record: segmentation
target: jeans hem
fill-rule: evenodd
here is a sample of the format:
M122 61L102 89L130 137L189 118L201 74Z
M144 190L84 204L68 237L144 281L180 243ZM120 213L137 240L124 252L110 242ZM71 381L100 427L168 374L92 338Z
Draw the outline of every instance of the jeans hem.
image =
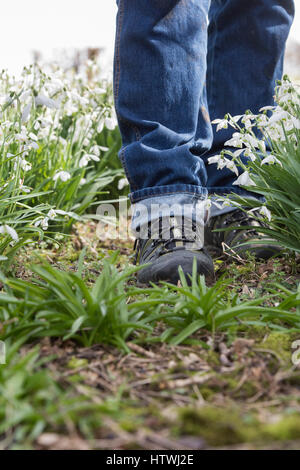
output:
M207 188L201 187L201 186L181 184L176 184L172 185L169 185L153 187L145 188L131 192L129 196L131 203L135 203L139 201L147 198L154 197L163 196L171 194L187 194L199 197L199 199L206 199L208 194Z

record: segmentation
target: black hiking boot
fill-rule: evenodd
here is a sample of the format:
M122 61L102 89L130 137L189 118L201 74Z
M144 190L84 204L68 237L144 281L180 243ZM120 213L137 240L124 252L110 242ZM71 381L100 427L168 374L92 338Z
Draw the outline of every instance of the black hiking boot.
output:
M196 257L198 274L204 275L208 283L214 282L214 268L212 259L208 252L203 248L203 234L199 235L200 232L205 230L198 227L198 234L197 233L197 228L194 223L191 230L186 228L182 222L180 228L176 222L176 218L172 218L173 223L168 226L168 237L163 236L163 231L161 227L161 219L159 219L158 228L150 233L150 227L148 227L148 238L145 237L136 239L134 249L136 250L135 263L142 265L148 263L152 263L138 272L137 277L138 282L142 284L148 284L151 282L167 281L176 285L180 279L178 269L180 265L189 283L189 278L188 274L192 275L193 262Z
M282 249L275 240L271 240L265 235L259 232L259 227L267 227L267 225L262 219L258 213L254 211L255 218L251 214L239 209L225 214L213 217L210 219L205 229L205 245L211 256L218 257L224 253L230 257L238 260L239 258L244 259L247 252L254 256L257 260L261 259L266 260L279 253ZM259 243L267 239L270 243ZM227 229L221 231L213 232L218 229ZM236 228L244 226L246 228Z

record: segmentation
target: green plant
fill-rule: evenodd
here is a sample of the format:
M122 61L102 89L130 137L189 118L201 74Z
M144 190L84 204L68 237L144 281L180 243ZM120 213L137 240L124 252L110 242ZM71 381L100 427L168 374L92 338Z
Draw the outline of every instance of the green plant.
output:
M210 163L218 163L218 169L226 167L238 174L237 165L244 170L235 183L259 195L260 199L256 199L230 194L230 200L236 205L240 207L259 211L259 217L265 218L267 225L259 230L278 242L284 248L300 253L300 150L299 142L300 132L300 101L299 86L291 83L287 76L281 81L276 88L277 107L269 106L261 109L261 114L253 115L250 110L243 116L232 117L228 115L222 120L216 120L219 129L231 125L236 131L231 139L225 144L239 148L235 151L225 150L218 156L210 158ZM224 156L228 155L230 159ZM271 112L271 116L267 115Z
M204 277L197 275L196 263L194 263L192 276L189 283L180 267L181 286L177 286L167 283L162 283L164 287L154 286L150 289L135 289L131 291L131 295L148 294L147 298L132 304L132 308L150 309L151 307L155 310L157 306L163 303L165 307L162 312L155 312L147 318L149 322L163 320L168 327L157 340L166 341L173 345L185 342L196 332L202 329L207 329L213 332L217 330L226 330L242 322L246 325L249 323L263 326L267 325L271 328L279 329L284 331L286 325L289 330L290 326L300 331L300 286L297 292L291 291L276 283L276 290L270 288L271 294L248 301L240 301L237 293L228 290L229 279L222 277L211 287L206 286ZM273 306L269 303L275 296L278 306ZM151 342L154 338L148 338Z
M140 310L128 308L124 284L138 268L129 267L120 273L114 265L118 253L109 259L103 261L103 270L92 287L88 287L81 277L84 252L79 263L79 269L77 273L63 272L46 263L36 265L31 268L36 277L33 283L19 279L1 279L5 286L5 292L0 293L0 317L2 325L2 331L1 339L13 338L31 340L47 336L61 337L65 340L71 338L86 346L98 343L112 344L129 351L125 341L133 331L143 329L150 329Z
M79 76L71 72L67 73L59 69L54 69L47 72L36 66L25 67L20 78L10 77L6 71L0 72L0 110L1 114L0 137L0 257L2 270L7 270L14 253L31 239L35 240L43 238L43 231L49 237L55 237L58 232L69 232L74 221L86 217L92 205L97 204L104 198L116 197L117 193L116 188L124 175L117 157L117 152L120 145L120 137L114 112L111 85L95 76L91 81L88 65ZM125 180L125 188L121 193L126 193L127 183Z

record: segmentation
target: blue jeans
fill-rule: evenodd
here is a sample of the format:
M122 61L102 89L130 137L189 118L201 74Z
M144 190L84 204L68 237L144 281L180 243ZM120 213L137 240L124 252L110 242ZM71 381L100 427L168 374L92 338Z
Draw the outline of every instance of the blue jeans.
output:
M115 105L122 138L122 147L119 154L130 184L130 200L134 203L153 197L163 197L170 194L183 195L184 200L205 198L209 194L223 195L230 192L246 192L240 188L232 185L237 176L228 169L217 170L215 165L208 165L207 158L221 152L226 140L230 139L233 129L227 129L216 133L211 124L212 119L223 118L227 112L233 115L242 114L248 109L256 114L262 106L272 105L275 83L282 75L285 46L294 15L294 0L117 0L118 7L114 69L114 89Z

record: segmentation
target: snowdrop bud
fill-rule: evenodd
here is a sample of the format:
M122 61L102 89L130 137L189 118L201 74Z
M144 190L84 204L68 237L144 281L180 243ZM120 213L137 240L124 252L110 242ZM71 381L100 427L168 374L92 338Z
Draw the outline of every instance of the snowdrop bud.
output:
M128 178L123 178L119 180L118 183L118 190L122 190L125 186L129 185L129 183L127 179Z
M19 239L17 232L11 227L5 224L5 225L0 226L0 234L7 235L9 235L14 241L18 241Z
M261 214L266 217L270 222L271 220L271 212L266 208L268 207L262 206L259 211L260 213Z

